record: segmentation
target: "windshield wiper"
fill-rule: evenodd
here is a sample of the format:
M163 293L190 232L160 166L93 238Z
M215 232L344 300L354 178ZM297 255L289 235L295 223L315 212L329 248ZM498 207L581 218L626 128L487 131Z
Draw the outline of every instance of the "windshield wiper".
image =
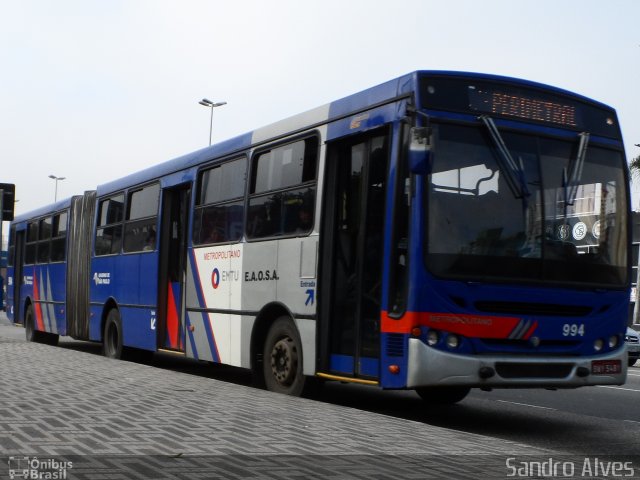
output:
M517 163L513 158L492 118L484 114L478 118L484 123L488 130L495 146L498 151L498 161L501 171L504 172L505 179L515 197L520 198L530 197L530 193L528 189L525 175L523 162L520 156Z
M573 205L577 194L577 191L581 177L589 141L590 135L588 132L583 132L579 134L580 140L577 155L574 161L569 166L570 169L568 173L566 166L563 171L563 181L565 205Z

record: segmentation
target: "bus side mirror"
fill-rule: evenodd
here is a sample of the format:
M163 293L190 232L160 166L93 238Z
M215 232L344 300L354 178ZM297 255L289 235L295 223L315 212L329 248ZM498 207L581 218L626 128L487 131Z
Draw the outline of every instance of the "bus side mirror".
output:
M431 151L431 129L427 127L412 127L410 131L409 162L410 171L415 174L428 174L431 169L432 156Z

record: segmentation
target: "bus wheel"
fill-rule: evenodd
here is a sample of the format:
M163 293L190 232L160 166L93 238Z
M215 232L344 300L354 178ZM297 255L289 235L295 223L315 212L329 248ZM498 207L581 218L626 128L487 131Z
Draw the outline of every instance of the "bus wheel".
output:
M48 333L44 333L43 343L53 346L57 346L59 341L59 336L58 334Z
M35 329L33 308L30 304L26 310L24 323L25 327L26 339L29 342L41 343L53 346L57 346L59 339L59 335L51 333L39 331Z
M275 392L298 396L302 394L305 384L305 378L303 374L302 351L301 341L295 325L289 317L280 317L272 325L266 338L263 354L263 370L264 382L268 390Z
M467 387L417 387L416 391L423 401L430 405L451 405L459 402L465 398L471 390Z
M103 353L105 357L118 359L122 357L123 347L121 319L118 310L113 308L108 313L104 328L103 337Z
M33 309L31 305L29 305L26 310L25 315L25 326L26 340L29 342L41 342L37 331L35 330L34 321Z

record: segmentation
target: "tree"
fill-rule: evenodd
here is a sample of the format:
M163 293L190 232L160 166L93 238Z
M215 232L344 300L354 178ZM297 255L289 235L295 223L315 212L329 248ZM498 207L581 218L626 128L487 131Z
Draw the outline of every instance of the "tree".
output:
M629 164L629 168L631 173L632 178L635 178L640 177L640 156L636 156Z
M631 179L632 179L640 177L640 156L637 156L629 163L629 167L631 175ZM636 147L640 147L640 144L635 144Z
M631 175L631 179L640 178L640 156L636 156L629 164L629 167ZM636 295L633 316L633 324L637 324L640 323L640 300L639 291L636 286ZM640 267L636 278L636 285L640 287ZM640 144L635 144L636 147L640 147ZM639 259L639 268L640 266L640 257Z

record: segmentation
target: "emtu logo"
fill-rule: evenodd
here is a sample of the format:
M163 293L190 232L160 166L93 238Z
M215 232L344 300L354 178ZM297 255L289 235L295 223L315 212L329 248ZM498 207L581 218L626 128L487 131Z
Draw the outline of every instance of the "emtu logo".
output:
M214 269L211 276L211 282L214 289L217 289L220 283L220 273L218 269L214 267Z

